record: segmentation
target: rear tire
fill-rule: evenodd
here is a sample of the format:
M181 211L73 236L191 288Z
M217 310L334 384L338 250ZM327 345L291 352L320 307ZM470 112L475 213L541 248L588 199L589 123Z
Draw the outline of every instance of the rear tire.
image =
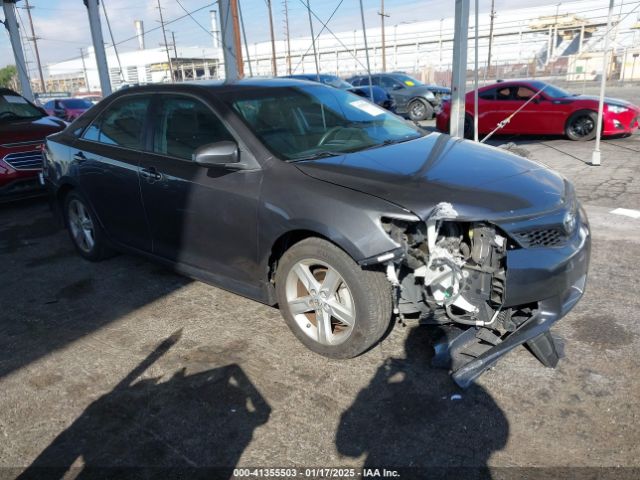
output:
M392 324L392 295L391 286L383 272L362 269L348 254L330 242L316 237L300 241L287 250L280 260L276 274L276 292L280 310L287 324L297 338L309 349L326 357L340 359L356 357L374 346L384 335Z
M473 139L474 137L474 119L471 115L467 114L465 114L464 129L464 138L469 139Z
M84 258L90 261L99 261L109 257L113 254L112 250L108 247L104 233L94 213L90 208L88 203L80 193L76 191L71 191L64 197L64 213L65 223L77 252Z
M419 98L413 100L409 103L408 110L410 120L415 121L420 121L427 120L433 118L434 114L434 108L430 103L425 100Z
M570 140L579 141L588 141L594 139L596 135L597 113L591 110L582 110L572 114L567 121L565 128L565 134Z

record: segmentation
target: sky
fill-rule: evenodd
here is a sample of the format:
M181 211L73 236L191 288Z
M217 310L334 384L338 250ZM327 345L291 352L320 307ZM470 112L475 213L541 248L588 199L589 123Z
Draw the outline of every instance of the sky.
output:
M86 10L82 0L29 0L43 67L47 64L80 56L80 48L85 48L91 44ZM116 43L123 42L118 47L121 51L137 49L137 40L122 41L134 36L134 20L144 20L147 48L156 47L163 42L158 13L158 0L100 0L105 5ZM215 0L160 0L165 22L170 22L166 29L175 32L177 46L211 46L209 10L218 9ZM385 0L385 12L390 15L385 22L389 26L403 22L440 19L453 16L454 0ZM309 0L312 8L318 16L326 21L337 7L337 11L328 26L335 32L350 30L361 27L359 0ZM269 39L267 0L239 0L245 25L248 44ZM309 36L309 26L305 0L288 0L290 36ZM500 10L558 4L557 0L495 0L498 22ZM272 0L276 40L284 38L284 0ZM380 25L380 0L363 0L367 27ZM0 67L14 63L8 33L3 28L0 34ZM18 11L26 32L29 28L25 0L18 0ZM32 43L28 42L25 51L30 71L36 70ZM480 0L480 11L490 11L491 0ZM107 44L111 43L103 15L103 36ZM193 18L186 15L180 4L192 14ZM321 26L316 20L314 28L317 33ZM0 19L4 20L4 15L0 8ZM186 18L172 22L182 16Z

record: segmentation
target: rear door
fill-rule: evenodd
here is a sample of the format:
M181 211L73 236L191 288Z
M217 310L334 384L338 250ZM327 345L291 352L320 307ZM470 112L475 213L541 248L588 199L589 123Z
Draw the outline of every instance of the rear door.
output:
M117 241L134 248L144 251L151 251L151 239L141 199L138 175L139 162L144 155L144 138L145 124L151 96L140 94L131 94L119 98L106 108L87 128L71 149L74 163L78 169L81 190L87 198L109 236Z
M153 153L144 157L141 166L141 192L152 232L154 253L166 259L205 270L212 274L255 284L257 264L257 208L262 171L258 169L254 170L233 171L218 167L209 168L196 164L192 158L194 151L204 145L226 140L238 142L213 110L201 99L185 94L162 94L154 105ZM251 153L241 150L241 158Z

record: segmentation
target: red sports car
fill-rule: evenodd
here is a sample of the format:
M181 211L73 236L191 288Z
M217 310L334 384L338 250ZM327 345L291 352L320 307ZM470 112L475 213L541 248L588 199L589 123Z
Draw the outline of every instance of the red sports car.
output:
M43 107L49 115L58 117L66 121L70 122L74 120L94 105L86 99L80 98L66 98L64 99L59 99L51 100L43 105Z
M538 134L565 135L572 140L590 140L595 138L598 106L598 97L574 94L545 82L534 80L501 82L480 88L478 106L478 128L480 134L488 134L535 95L537 96L495 133L501 134ZM630 134L640 126L640 107L619 99L605 98L603 117L603 136L613 135ZM466 93L465 137L473 137L474 91ZM450 120L450 101L445 101L437 114L436 123L438 130L448 133Z

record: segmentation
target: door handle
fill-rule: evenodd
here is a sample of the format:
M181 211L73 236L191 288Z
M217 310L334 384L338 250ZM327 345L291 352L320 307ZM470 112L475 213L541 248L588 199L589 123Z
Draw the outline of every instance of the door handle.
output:
M148 169L144 168L140 170L140 176L146 179L147 180L154 181L158 181L162 179L162 174L157 171L154 167L152 167Z
M73 159L78 162L83 162L87 160L87 158L81 150L73 155Z

